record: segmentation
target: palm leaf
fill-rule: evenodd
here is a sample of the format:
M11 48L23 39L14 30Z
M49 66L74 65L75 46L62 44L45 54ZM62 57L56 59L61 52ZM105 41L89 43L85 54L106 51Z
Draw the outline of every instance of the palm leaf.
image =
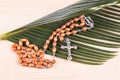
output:
M119 48L120 46L120 20L120 7L119 0L80 0L80 1L72 5L60 10L53 13L40 19L33 22L20 28L2 35L0 39L7 40L18 43L17 42L22 38L26 38L31 41L30 42L35 44L39 46L39 48L42 48L46 40L51 34L54 31L63 24L64 24L71 19L72 19L79 16L79 15L84 14L91 17L95 22L95 28L91 30L86 32L82 32L73 36L74 35L68 36L71 40L72 41L72 45L77 45L78 47L78 49L76 50L72 50L73 61L74 61L87 64L98 65L102 64L109 59L110 59L117 55L114 53L118 52L111 49L114 48ZM66 50L62 50L61 51L60 46L65 43L62 42L58 42L56 56L61 58L66 59L67 55ZM52 55L51 48L52 45L50 43L50 46L48 50L47 49L47 54Z

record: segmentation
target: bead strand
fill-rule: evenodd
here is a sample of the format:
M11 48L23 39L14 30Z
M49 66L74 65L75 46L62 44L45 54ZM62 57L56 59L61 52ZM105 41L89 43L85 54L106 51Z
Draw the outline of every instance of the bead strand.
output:
M56 61L53 59L54 60L44 59L44 51L43 50L39 50L37 46L33 44L29 44L31 43L26 39L21 39L19 42L19 44L14 44L12 47L12 48L16 53L18 56L19 60L17 61L23 66L30 67L41 68L45 68L43 67L49 68L53 66L53 65ZM23 43L26 43L27 47L23 46Z

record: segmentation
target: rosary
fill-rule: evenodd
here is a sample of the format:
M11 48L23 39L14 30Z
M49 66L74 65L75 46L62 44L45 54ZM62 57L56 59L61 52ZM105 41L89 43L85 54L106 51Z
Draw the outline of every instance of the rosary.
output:
M61 46L61 49L65 49L65 47L68 51L68 55L67 59L71 61L72 59L71 53L71 49L77 49L77 46L72 46L70 45L71 43L69 38L65 38L65 37L70 35L72 34L74 35L80 32L89 30L93 28L94 27L94 23L90 16L87 17L83 15L82 15L78 17L73 19L73 20L68 21L67 23L63 25L59 28L56 29L56 32L55 30L46 41L43 47L44 50L37 48L39 47L33 44L30 44L29 40L28 40L24 38L20 40L18 44L15 43L12 47L13 51L17 54L19 58L18 62L23 66L29 67L42 68L49 68L53 66L53 64L55 64L56 63L55 56L57 49L56 49L58 38L61 41L65 41L67 45L68 46ZM53 41L52 46L53 46L52 50L53 54L53 58L52 60L46 59L44 59L44 55L48 47L51 42L52 41Z

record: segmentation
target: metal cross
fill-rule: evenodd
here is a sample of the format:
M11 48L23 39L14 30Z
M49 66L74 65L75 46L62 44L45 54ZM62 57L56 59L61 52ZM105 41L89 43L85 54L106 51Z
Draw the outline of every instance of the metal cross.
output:
M72 47L73 49L77 49L77 46L72 46L70 45L71 43L69 38L65 38L65 43L66 41L67 46L61 46L61 49L65 49L65 47L68 51L68 55L67 59L71 61L72 60L71 51Z

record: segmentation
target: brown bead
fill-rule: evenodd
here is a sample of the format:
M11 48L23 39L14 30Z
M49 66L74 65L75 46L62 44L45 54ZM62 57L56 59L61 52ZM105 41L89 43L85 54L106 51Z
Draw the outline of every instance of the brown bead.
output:
M32 55L31 54L27 54L28 59L29 58L32 58Z
M60 34L60 32L55 35L57 36L61 35Z
M27 66L31 67L34 67L35 65L32 63Z
M16 44L13 44L12 48L15 48L19 45L15 43Z
M42 64L45 66L47 66L47 63L45 62Z
M47 49L48 47L48 45L46 43L44 46L44 49Z
M31 54L32 58L36 58L36 54L33 53Z
M22 59L19 59L18 62L19 63L21 64L23 62Z
M73 24L76 26L74 27L79 27L81 25L77 24Z
M65 29L66 27L66 25L62 25L61 29Z
M57 42L53 42L53 46L56 46L57 44Z
M42 65L38 64L37 63L36 68L42 68Z
M64 33L65 31L66 30L61 30L61 33Z
M18 50L14 52L18 55L21 55L21 52Z
M72 23L68 22L64 25L68 26Z
M20 64L23 66L27 66L29 64L25 63Z
M38 58L40 56L40 52L37 52L36 55Z
M85 31L87 30L87 27L83 27L82 30Z
M49 38L49 40L52 40L53 39L53 35L52 34Z
M27 53L28 52L31 52L32 49L30 48L26 48Z
M70 20L70 23L73 23L74 21L75 20Z
M34 50L37 51L38 51L39 48L36 46L34 46Z
M62 30L59 28L55 30L57 31L55 32L60 32Z
M23 42L27 42L28 40L24 38L20 40Z
M44 54L40 54L40 58L43 58L44 56Z
M65 31L68 32L70 31L70 28L66 28Z
M25 62L29 64L29 63L33 62L29 59L25 59Z
M66 34L67 36L71 34L71 32L66 32Z
M21 54L17 56L20 58L22 58L24 56Z
M52 34L53 36L57 34L56 33L55 30Z
M70 24L70 29L72 29L76 26L73 24L71 26Z
M21 50L21 46L17 46L17 50Z
M39 61L42 62L45 60L42 58L40 58Z
M65 33L63 33L59 36L64 37L65 35Z
M52 53L53 51L55 54L56 50L56 47L53 47L52 49Z
M50 68L54 65L50 63L48 65L47 63L47 68Z
M84 18L84 15L82 15L78 17L81 19Z
M46 63L50 63L50 60L48 59L45 60Z
M74 21L77 22L79 21L79 18L74 18Z
M24 50L20 50L21 53L24 54L27 52Z
M38 65L43 65L44 62L38 62Z
M21 57L23 58L27 58L28 56L28 54L25 54Z
M63 41L64 39L64 37L59 37L60 41Z
M30 44L30 42L28 41L26 41L26 45L29 46Z
M36 65L37 64L39 63L36 61L31 62Z
M22 46L21 49L23 50L27 50L25 49L27 48Z
M34 48L35 45L34 44L30 44L29 47L30 48Z
M46 44L49 44L50 42L50 40L46 40Z
M82 27L86 24L82 22L83 23L80 23L81 28Z
M55 43L57 41L57 37L55 37L54 39Z
M50 61L52 62L50 63L55 64L56 62L56 60L54 59Z
M78 32L75 30L73 30L72 33L74 35Z
M19 44L21 46L23 46L23 43L20 39Z

